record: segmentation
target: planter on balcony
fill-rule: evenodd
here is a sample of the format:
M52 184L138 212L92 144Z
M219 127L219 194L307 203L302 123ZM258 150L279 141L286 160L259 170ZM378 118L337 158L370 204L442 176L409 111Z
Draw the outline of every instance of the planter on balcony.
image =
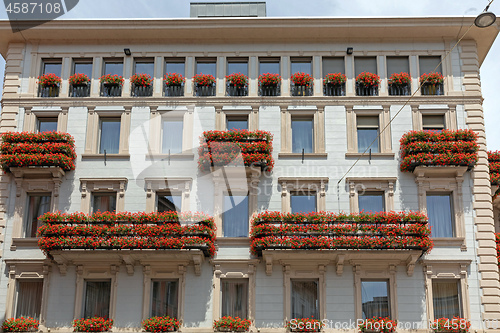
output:
M66 133L52 132L37 133L21 132L8 132L1 135L2 143L0 147L0 163L3 170L7 172L13 167L52 166L59 167L66 171L74 170L75 166L74 162L76 155L74 148L74 140L72 136Z
M378 96L378 86L367 86L362 84L356 83L356 95L359 96Z
M164 95L167 97L179 97L184 96L184 86L182 85L165 85L164 90Z
M218 332L245 332L249 330L251 323L251 321L247 319L242 319L238 317L224 316L218 320L214 320L213 329Z
M153 95L153 86L151 85L144 86L133 84L132 83L131 96L136 97L149 97Z
M430 235L430 229L427 224L427 218L424 214L416 212L386 213L365 213L346 215L326 212L298 213L263 212L252 218L251 245L251 252L256 255L261 255L263 250L272 249L293 249L298 250L323 249L382 250L386 249L397 250L420 250L424 252L430 251L433 245Z
M280 96L280 87L279 85L277 86L263 86L259 87L259 95L262 96L266 97L273 96Z
M242 86L244 87L228 84L226 88L226 92L227 96L236 96L234 97L243 96L248 96L248 86Z
M38 92L38 97L58 97L59 95L60 87L58 86L43 86L39 85Z
M161 317L154 317L147 319L142 322L142 327L145 332L157 333L164 332L177 332L181 324L176 318L172 318L168 316L163 316Z
M324 95L327 96L345 96L345 85L339 85L325 84L323 90L324 88Z
M442 318L436 319L431 323L430 327L434 332L447 333L466 333L469 331L471 324L469 320L465 318L458 317L454 317L452 319L446 318Z
M274 165L274 161L272 157L272 136L269 132L259 131L235 130L229 131L206 131L200 139L199 157L198 166L201 171L209 171L212 167L235 166L246 166L244 167L256 166L271 171Z
M110 331L113 325L113 320L105 318L96 317L85 319L86 318L78 319L73 320L73 326L74 332L106 332Z
M478 159L478 151L477 136L472 130L462 130L452 131L446 130L441 132L427 131L411 131L402 136L400 143L400 151L401 161L400 168L402 172L412 172L418 166L466 166L470 169L475 165Z
M325 96L345 96L345 85L347 78L345 74L339 73L330 73L326 74L323 80L323 88Z
M215 85L208 86L204 86L196 85L195 88L195 96L202 97L216 96L215 95L216 89Z
M70 97L89 97L90 95L90 91L91 87L90 84L79 84L77 85L70 85L69 94Z
M312 86L296 85L292 85L291 88L291 95L294 96L311 96L313 95L313 91Z
M405 72L399 73L393 73L388 80L389 95L397 96L398 95L403 96L410 95L411 80L411 76Z
M441 73L435 72L427 73L422 74L419 80L422 86L421 89L421 95L443 95L444 89L443 90L444 77Z
M488 151L488 156L489 168L491 185L500 185L500 151Z
M444 93L444 91L443 84L429 84L425 83L421 88L421 94L424 95L443 95Z
M378 96L378 87L380 83L380 78L378 75L368 72L361 72L356 78L356 95L361 96Z
M38 97L59 97L59 88L62 81L60 77L59 77L53 73L42 74L38 79Z
M2 325L2 332L34 332L38 331L39 321L30 317L22 317L18 318L11 318L5 319Z
M119 84L111 84L103 83L101 86L101 96L106 97L120 97L122 94L122 86Z
M200 96L204 97L211 96L215 96L216 89L215 78L215 77L209 74L197 74L192 78L194 85L195 89L194 94L195 92L195 96Z
M409 96L410 94L410 86L408 85L389 85L388 87L389 95L394 96Z
M241 73L232 73L226 77L226 92L227 96L248 96L248 77Z
M279 74L271 73L264 73L259 76L258 80L259 84L259 96L279 96L280 94L281 77Z
M37 230L40 237L38 244L41 250L49 256L52 250L73 250L77 249L94 250L117 250L152 249L156 250L163 249L197 249L203 251L206 257L212 257L215 253L215 228L213 218L200 213L157 212L153 213L113 213L107 212L88 215L80 213L48 213L40 217L40 221L44 224Z

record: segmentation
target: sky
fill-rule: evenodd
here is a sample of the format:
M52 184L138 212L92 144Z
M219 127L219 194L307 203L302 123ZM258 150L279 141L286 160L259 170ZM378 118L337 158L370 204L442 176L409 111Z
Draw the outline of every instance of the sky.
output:
M257 0L266 2L267 16L272 17L300 16L313 17L325 16L338 17L374 16L378 17L389 16L449 16L478 15L488 4L489 0L426 0L412 1L390 0L307 0ZM190 1L186 0L80 0L78 5L59 19L110 18L188 18ZM500 150L500 132L496 129L500 121L500 113L496 106L500 104L500 94L496 91L498 82L496 82L500 76L500 66L496 65L500 58L500 42L498 37L482 65L481 70L482 91L484 99L484 107L487 141L489 150ZM500 0L494 0L489 10L500 16ZM0 55L0 78L3 78L5 62ZM229 2L225 0L193 0L193 2ZM0 12L0 19L7 19L7 12L1 7Z

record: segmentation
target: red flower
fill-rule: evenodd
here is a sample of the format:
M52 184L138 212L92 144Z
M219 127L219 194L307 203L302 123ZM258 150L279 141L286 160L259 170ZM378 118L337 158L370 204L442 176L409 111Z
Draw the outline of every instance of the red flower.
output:
M62 79L58 76L53 73L48 73L38 77L38 80L41 87L54 87L59 86L62 81Z
M380 77L378 75L371 73L367 72L363 72L357 76L356 79L356 83L368 87L376 87L379 85L380 81Z
M72 85L83 85L87 84L90 80L86 74L79 73L75 73L75 74L70 76L69 79L69 83Z
M346 75L339 73L330 73L326 75L324 79L324 84L327 85L339 86L344 85L347 79Z
M134 74L130 79L130 82L135 85L138 86L143 87L147 87L151 85L152 84L152 80L150 75L142 73L138 74Z
M309 86L313 84L313 77L309 74L301 72L296 72L298 73L294 73L291 77L291 81L292 81L294 85L299 86Z
M167 87L168 86L180 86L185 83L185 79L181 74L177 73L166 73L164 77L164 81Z

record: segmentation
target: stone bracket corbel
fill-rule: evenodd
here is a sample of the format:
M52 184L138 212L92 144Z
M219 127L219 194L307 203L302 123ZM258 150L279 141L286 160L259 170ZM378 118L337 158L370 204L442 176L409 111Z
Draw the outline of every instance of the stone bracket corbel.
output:
M416 262L418 260L419 256L420 255L414 254L412 254L407 260L406 262L407 274L409 277L413 276L413 274Z
M267 276L271 276L272 275L273 267L273 260L271 256L265 256L264 259L265 259L266 267L266 274Z
M344 254L340 254L338 257L336 265L336 272L338 276L342 276L344 268L344 264L345 256Z
M125 263L127 273L129 276L133 276L134 274L134 263L130 256L126 255L125 254L122 258L124 263Z
M194 258L193 259L195 274L196 276L200 276L201 274L201 265L203 261L203 255L196 255L192 257Z

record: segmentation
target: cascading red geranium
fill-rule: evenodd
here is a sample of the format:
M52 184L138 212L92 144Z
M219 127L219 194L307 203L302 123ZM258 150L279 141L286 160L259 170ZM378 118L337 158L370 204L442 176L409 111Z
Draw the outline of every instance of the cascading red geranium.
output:
M73 322L73 326L74 332L105 332L110 331L113 325L113 320L111 319L99 317L94 317L86 319L85 318L79 319L75 319Z
M312 86L313 82L313 78L310 74L302 72L297 72L292 75L290 79L295 86Z
M378 87L378 86L380 82L380 78L378 75L368 72L361 72L356 78L356 83L363 86L368 87Z
M75 73L69 77L69 83L74 86L82 85L86 85L90 81L89 77L85 74L81 73Z
M42 87L57 87L61 84L62 80L61 77L60 77L53 73L48 73L42 75L38 77L39 85Z
M281 82L281 77L279 74L271 73L264 73L260 75L259 76L258 80L259 82L259 86L262 87L277 87Z
M145 332L157 333L166 332L174 332L178 330L181 324L176 318L172 318L168 316L164 316L160 317L156 316L145 320L142 323L142 327Z
M347 80L347 76L341 73L329 73L328 75L327 73L323 81L325 85L340 86L342 86Z
M443 84L444 82L444 77L441 73L437 72L431 72L429 73L425 73L421 75L419 80L421 85L422 84L433 85Z
M136 73L138 74L134 74L130 79L131 84L133 84L136 86L143 87L147 87L151 86L152 82L151 76L149 74L141 73Z
M213 86L215 83L215 77L212 75L208 74L204 74L200 73L202 74L196 74L192 79L194 84L198 86Z
M488 159L489 165L490 179L491 185L500 185L500 151L488 151Z
M177 73L166 73L164 77L164 82L166 86L180 86L184 84L185 83L185 79L181 74Z
M38 331L39 321L33 318L29 317L24 317L22 316L18 318L11 318L5 319L2 325L2 332L34 332Z
M469 331L471 324L468 319L455 316L452 319L448 318L440 318L436 319L431 323L430 328L436 332L464 333L466 333Z
M100 77L100 81L102 84L113 85L123 85L124 81L124 79L123 77L118 75L107 74Z
M248 83L248 77L245 75L241 73L233 73L227 76L226 75L226 80L229 85L240 88L246 87Z
M497 257L497 261L500 268L500 233L496 233L495 236L496 243Z
M215 331L245 332L249 330L251 323L251 321L247 319L243 319L239 317L224 316L218 320L214 320L213 327Z
M404 72L400 72L400 73L392 73L388 81L388 85L391 86L409 86L411 83L411 77L408 73Z

